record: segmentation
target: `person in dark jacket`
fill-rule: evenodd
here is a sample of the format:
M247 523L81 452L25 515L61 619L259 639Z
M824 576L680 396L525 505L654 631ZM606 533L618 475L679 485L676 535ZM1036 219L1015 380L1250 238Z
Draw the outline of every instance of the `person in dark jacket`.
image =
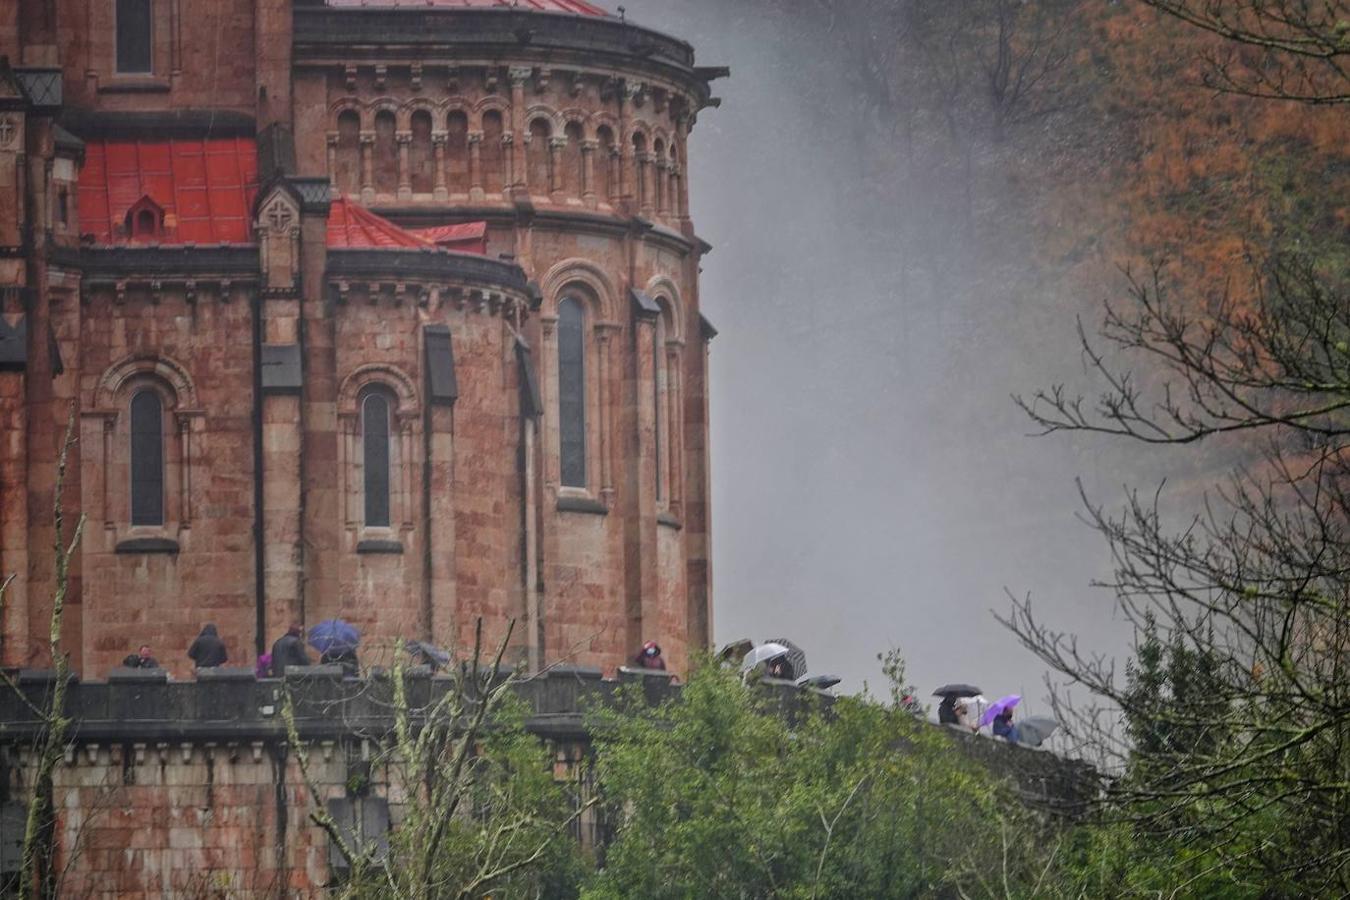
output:
M303 639L303 630L299 624L292 624L284 635L275 642L272 649L272 677L282 677L287 666L308 666L312 664L305 650Z
M356 676L359 672L359 664L355 648L348 646L335 646L321 655L320 663L324 665L337 664L342 666L344 676Z
M996 736L1002 737L1013 743L1017 743L1019 739L1017 727L1012 722L1013 714L1011 708L1005 710L992 721L992 733Z
M219 637L215 624L206 624L199 635L193 642L188 651L188 657L193 660L196 669L219 667L229 659L224 643Z
M123 659L122 665L126 668L156 669L161 668L159 664L153 657L151 653L151 649L149 645L141 645L137 654L129 655Z
M955 709L958 696L951 694L943 695L943 699L940 702L937 710L939 723L944 724L960 724Z

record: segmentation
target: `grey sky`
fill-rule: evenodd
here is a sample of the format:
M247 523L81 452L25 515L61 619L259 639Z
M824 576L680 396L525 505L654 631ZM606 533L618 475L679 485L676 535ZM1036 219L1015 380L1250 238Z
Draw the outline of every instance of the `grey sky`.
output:
M733 76L715 85L724 105L701 112L690 147L692 212L701 235L716 247L704 263L701 292L703 311L721 332L712 349L715 628L718 641L787 635L806 647L813 670L842 674L849 689L881 681L875 655L894 645L905 651L912 680L926 693L943 680L972 680L993 695L1025 691L1030 708L1043 708L1042 667L990 614L1008 607L1003 588L1030 593L1059 626L1116 655L1128 647L1129 634L1106 591L1088 587L1091 578L1109 573L1108 549L1081 521L1075 476L1100 498L1114 504L1129 476L1101 448L1081 439L1028 437L1029 424L1008 399L1080 370L1072 310L1049 272L1040 291L1002 292L1003 270L991 270L979 290L945 293L941 274L901 280L897 261L886 229L928 227L868 210L850 192L858 164L829 137L848 134L846 96L840 96L839 120L797 101L805 68L812 90L847 90L841 61L821 58L813 37L782 17L758 15L764 4L706 0L628 0L628 19L691 40L703 65L729 64ZM1096 303L1119 288L1119 274L1107 253ZM1031 342L1019 340L1030 320L1040 323ZM1020 277L1016 254L997 263Z

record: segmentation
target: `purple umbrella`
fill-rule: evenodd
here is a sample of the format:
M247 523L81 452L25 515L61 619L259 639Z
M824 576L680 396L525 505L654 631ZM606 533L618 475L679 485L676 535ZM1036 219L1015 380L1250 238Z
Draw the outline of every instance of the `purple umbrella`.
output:
M1021 696L1014 694L999 699L988 707L979 722L979 726L984 727L988 725L996 718L1006 711L1017 705L1021 701Z

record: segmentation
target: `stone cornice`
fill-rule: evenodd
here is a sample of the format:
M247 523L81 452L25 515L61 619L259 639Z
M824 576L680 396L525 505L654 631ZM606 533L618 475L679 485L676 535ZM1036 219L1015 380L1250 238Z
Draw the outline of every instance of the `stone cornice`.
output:
M399 280L427 279L444 281L449 280L483 284L524 295L526 288L526 276L518 265L477 255L444 251L383 249L345 249L335 248L328 251L325 276L330 279L347 278L357 281L373 279L390 280L396 276Z
M676 83L703 104L710 98L709 81L726 73L723 68L695 67L693 47L682 40L614 18L595 18L504 8L331 8L318 3L297 2L294 9L294 57L298 65L385 61L403 59L428 63L442 57L448 65L473 66L466 56L481 56L485 63L495 65L533 63L565 68L606 69L644 73Z
M170 278L176 276L197 278L220 276L242 279L257 278L259 274L259 251L255 244L229 244L225 245L123 246L101 246L74 248L54 248L51 253L51 261L63 267L81 271L86 281L101 279L144 280Z

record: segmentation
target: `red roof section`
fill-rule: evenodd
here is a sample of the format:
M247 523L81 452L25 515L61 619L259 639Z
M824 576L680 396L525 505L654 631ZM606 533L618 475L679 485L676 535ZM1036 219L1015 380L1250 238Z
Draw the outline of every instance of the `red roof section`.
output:
M327 226L327 247L334 248L367 249L375 248L414 249L431 249L434 245L343 197L337 197L332 200Z
M338 8L483 8L510 8L556 13L566 13L597 17L608 17L608 11L584 0L327 0L327 6Z
M85 161L79 175L78 194L81 232L92 235L98 244L131 243L125 224L126 212L145 195L164 210L163 232L154 239L163 244L202 243L250 243L251 208L258 188L255 142L246 138L153 141L93 139L86 142Z
M454 251L480 254L487 254L486 242L487 224L484 220L466 223L445 225L426 228L410 229L410 233L437 246Z

